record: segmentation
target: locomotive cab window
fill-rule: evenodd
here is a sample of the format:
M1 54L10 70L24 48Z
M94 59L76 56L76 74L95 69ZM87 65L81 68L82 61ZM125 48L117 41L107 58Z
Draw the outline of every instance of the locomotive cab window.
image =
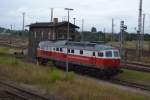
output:
M83 50L80 50L80 54L83 55Z
M114 57L119 57L119 52L118 51L114 51Z
M112 57L112 51L106 51L106 57Z
M100 57L104 57L104 53L102 52L98 52L98 56Z
M55 48L53 48L53 51L55 51Z

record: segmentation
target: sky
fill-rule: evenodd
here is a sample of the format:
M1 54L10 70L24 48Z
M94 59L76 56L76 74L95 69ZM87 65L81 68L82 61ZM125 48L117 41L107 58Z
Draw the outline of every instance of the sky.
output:
M107 32L111 32L111 21L113 17L115 26L114 28L116 33L119 32L120 28L120 21L124 20L126 25L128 26L128 32L136 32L135 27L139 26L138 25L138 18L139 0L0 0L0 25L1 27L10 28L10 24L11 26L12 24L14 29L21 30L22 28L22 13L24 12L26 13L25 18L25 25L28 25L32 23L39 22L49 22L51 17L51 13L50 9L54 7L54 17L60 18L59 19L59 21L66 20L67 20L67 11L63 9L66 8L70 8L74 9L74 10L70 12L70 20L73 24L73 18L76 18L76 25L78 25L81 29L82 23L82 19L84 19L84 30L86 31L90 31L93 26L97 28L97 31L103 31L105 27L106 31ZM143 11L146 15L145 31L146 33L150 33L150 0L143 0Z

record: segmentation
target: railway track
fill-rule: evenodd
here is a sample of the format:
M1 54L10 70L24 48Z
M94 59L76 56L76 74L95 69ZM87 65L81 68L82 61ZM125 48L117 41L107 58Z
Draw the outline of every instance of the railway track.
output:
M0 100L2 99L3 100L51 100L49 98L42 95L38 94L32 92L19 87L13 84L14 85L10 85L10 83L2 82L0 82L0 86L2 87L6 87L0 91Z
M0 100L27 100L23 97L21 97L8 91L0 91Z
M150 63L140 63L132 62L128 62L128 64L132 64L140 66L149 67L150 69Z
M91 78L97 80L101 80L106 82L110 82L110 83L119 85L127 87L134 88L146 91L150 92L150 85L145 85L139 84L132 82L130 82L118 79L114 78L107 79L107 77L103 77L103 78L97 73L99 72L95 72L93 69L94 72L92 72L92 70L83 69L79 71L75 71L76 73L82 76L84 76L88 78Z
M138 84L136 83L125 81L118 79L113 79L109 81L112 83L117 84L129 87L136 88L142 90L149 91L150 93L150 86Z
M134 63L128 63L126 64L121 65L124 67L122 68L124 68L132 70L141 71L146 72L150 72L150 68L149 65L138 64Z
M77 73L78 74L85 77L95 79L93 80L98 80L99 81L100 80L110 83L123 86L136 89L143 90L149 92L150 92L150 85L145 85L139 84L132 82L122 80L114 78L107 79L105 78L101 78L97 75L85 74L87 75L83 74L85 75Z
M100 80L114 84L124 86L126 87L138 89L150 92L150 85L145 85L139 84L132 82L126 81L119 79L113 78L107 79L103 78L99 78L99 76L94 77L96 76L87 75L87 77L93 78L97 80Z

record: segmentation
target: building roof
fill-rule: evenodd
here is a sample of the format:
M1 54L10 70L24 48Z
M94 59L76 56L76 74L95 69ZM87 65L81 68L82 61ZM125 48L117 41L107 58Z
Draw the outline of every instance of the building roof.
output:
M68 23L69 22L63 21L65 22L59 22L56 24L55 24L52 22L43 22L37 23L33 23L29 25L26 26L33 27L58 27L67 26L68 24ZM69 26L75 28L79 28L79 27L71 23L69 23L70 24Z

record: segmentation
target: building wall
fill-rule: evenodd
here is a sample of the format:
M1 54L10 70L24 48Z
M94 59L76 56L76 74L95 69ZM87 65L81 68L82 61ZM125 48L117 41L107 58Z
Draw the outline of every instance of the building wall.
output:
M28 50L29 50L28 52L29 56L34 57L36 56L36 48L37 48L40 41L49 40L65 39L67 39L67 26L63 26L65 27L53 28L30 28L29 42L29 46ZM75 31L74 33L75 29L74 28L70 28L70 37L73 37L74 39Z
M38 47L38 43L41 41L45 40L49 40L50 39L51 41L52 37L52 33L51 29L47 28L30 28L29 43L29 47L28 51L29 49L28 53L29 51L29 56L30 56L34 57L36 54L36 48Z

